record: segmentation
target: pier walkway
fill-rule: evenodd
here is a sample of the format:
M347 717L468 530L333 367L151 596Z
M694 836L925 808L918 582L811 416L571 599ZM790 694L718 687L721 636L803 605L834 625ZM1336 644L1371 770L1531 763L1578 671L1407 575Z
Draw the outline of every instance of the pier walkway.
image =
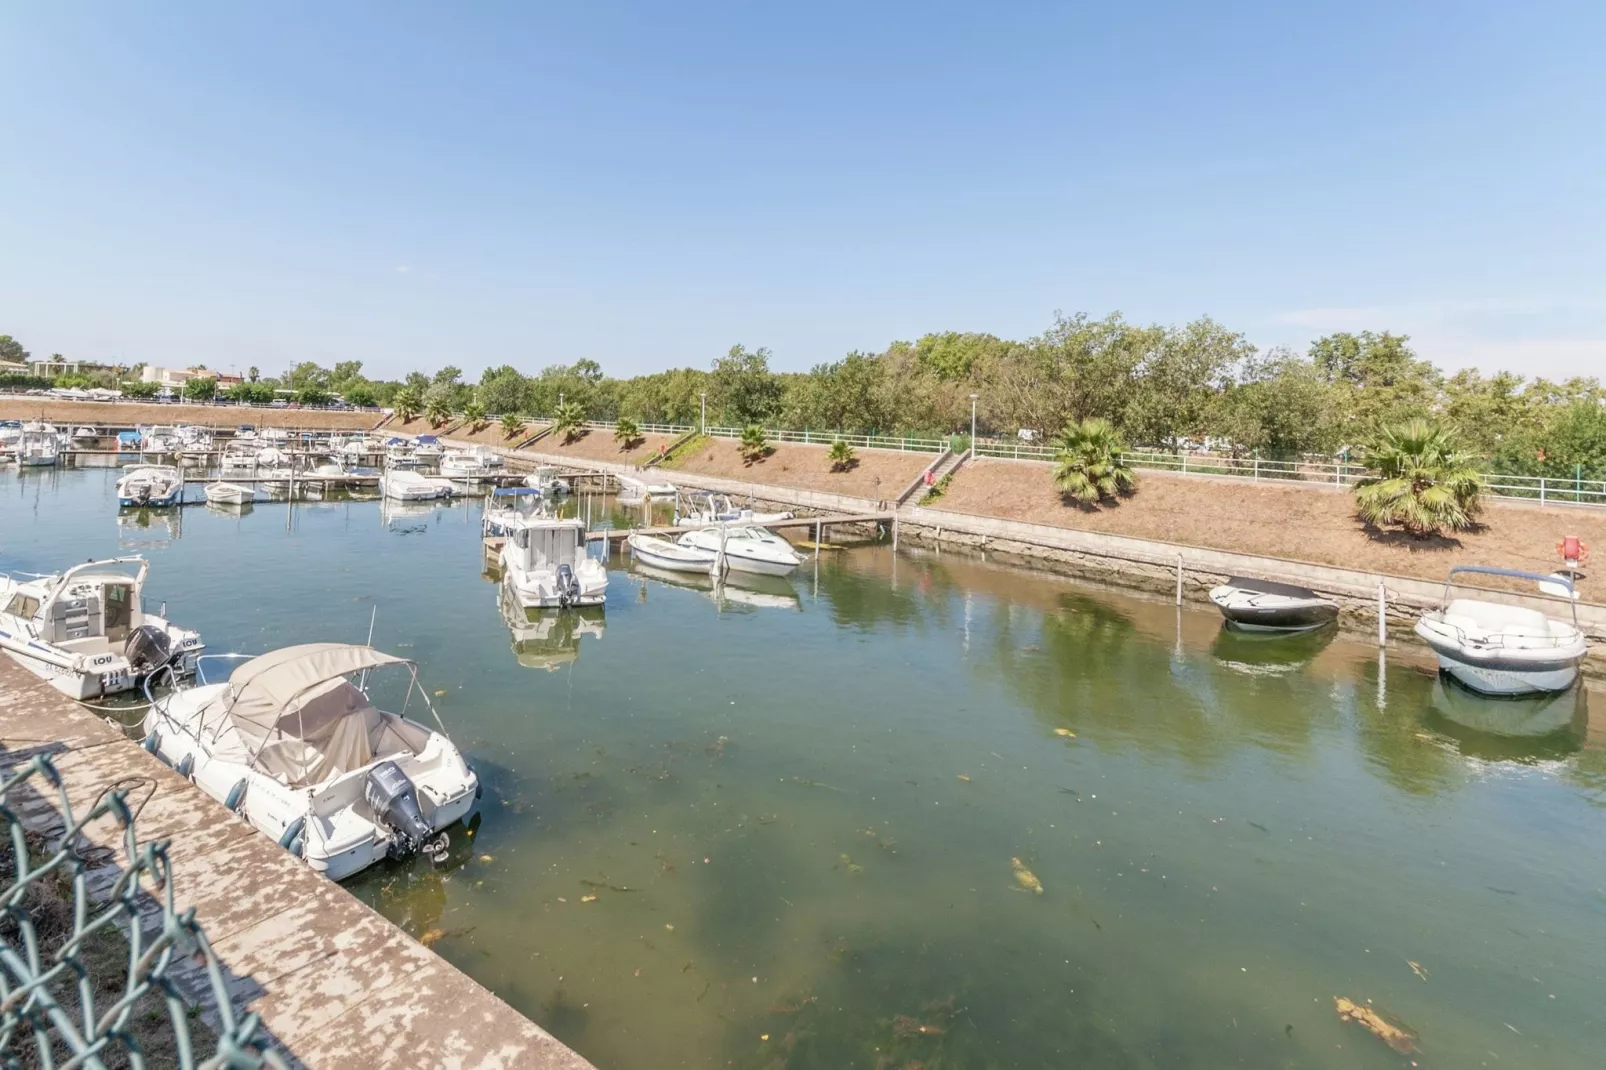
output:
M87 811L101 792L115 787L126 792L142 837L170 840L177 909L193 908L225 970L234 1006L260 1015L267 1037L293 1064L309 1068L451 1068L455 1070L593 1070L588 1062L334 883L316 874L128 739L121 730L79 706L0 654L0 768L8 768L45 752L59 770L75 812ZM53 800L36 793L20 802L27 825L46 834L63 828ZM219 1021L203 979L195 975L177 982L213 1029ZM103 818L85 830L92 848L118 848L119 828ZM117 864L108 860L90 873L91 887L107 887Z

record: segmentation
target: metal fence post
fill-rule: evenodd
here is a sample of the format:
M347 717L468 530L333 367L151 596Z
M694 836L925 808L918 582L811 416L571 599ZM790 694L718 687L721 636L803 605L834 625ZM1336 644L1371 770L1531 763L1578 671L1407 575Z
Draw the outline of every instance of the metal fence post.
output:
M1259 461L1258 450L1256 450L1254 454L1254 473L1253 477L1255 481L1258 481L1259 467Z
M1542 505L1546 502L1546 482L1545 477L1540 477L1539 483L1540 485L1540 494L1539 499Z

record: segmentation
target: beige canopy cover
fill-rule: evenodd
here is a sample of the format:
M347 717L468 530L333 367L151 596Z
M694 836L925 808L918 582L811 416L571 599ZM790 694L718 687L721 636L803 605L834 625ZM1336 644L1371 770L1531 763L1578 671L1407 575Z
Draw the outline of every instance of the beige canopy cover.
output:
M228 689L211 705L224 713L227 724L218 726L212 754L216 757L245 762L296 787L316 785L385 756L406 751L416 752L428 738L416 726L381 713L344 677L369 669L412 662L364 646L319 642L284 648L245 662L230 675Z

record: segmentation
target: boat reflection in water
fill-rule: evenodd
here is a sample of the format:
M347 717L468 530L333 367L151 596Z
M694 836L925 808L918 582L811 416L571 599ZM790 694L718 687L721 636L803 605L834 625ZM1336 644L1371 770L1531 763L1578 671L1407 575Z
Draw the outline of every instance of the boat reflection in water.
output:
M1337 629L1323 628L1301 632L1249 631L1223 625L1211 647L1211 656L1225 668L1250 676L1283 676L1298 671L1318 656L1335 638Z
M120 511L116 517L119 547L130 549L165 544L182 538L182 510L152 510L144 508Z
M1565 758L1583 747L1588 727L1587 688L1577 685L1563 692L1495 698L1480 695L1443 674L1434 683L1431 705L1424 719L1426 726L1456 741L1462 754L1491 761L1542 761Z
M254 510L253 502L228 503L208 500L204 504L205 511L210 514L233 519L237 519L250 515Z
M511 633L513 651L520 666L552 672L579 659L582 636L593 636L600 640L605 630L605 615L603 606L570 607L562 610L522 610L508 594L504 585L498 599L504 620Z
M630 574L670 586L700 591L708 595L720 609L742 607L761 609L786 609L802 611L801 599L791 581L785 577L731 571L722 582L716 582L709 576L697 573L675 572L650 566L637 559L631 565Z

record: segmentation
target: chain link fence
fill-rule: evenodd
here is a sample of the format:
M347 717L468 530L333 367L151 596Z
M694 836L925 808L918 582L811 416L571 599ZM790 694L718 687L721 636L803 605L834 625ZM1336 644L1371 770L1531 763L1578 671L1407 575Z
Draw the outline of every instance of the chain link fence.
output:
M0 774L0 832L7 840L0 852L0 1066L100 1070L176 1066L184 1070L287 1070L286 1059L262 1046L258 1016L234 1013L222 969L192 911L177 912L166 842L138 844L134 819L123 790L106 790L86 813L75 817L56 767L43 755ZM122 859L105 894L91 897L90 880L105 863L80 854L81 831L108 814L120 826ZM204 969L222 1027L215 1037L187 1006L174 979L178 970ZM59 838L27 830L20 815L30 792L53 795L66 830Z

